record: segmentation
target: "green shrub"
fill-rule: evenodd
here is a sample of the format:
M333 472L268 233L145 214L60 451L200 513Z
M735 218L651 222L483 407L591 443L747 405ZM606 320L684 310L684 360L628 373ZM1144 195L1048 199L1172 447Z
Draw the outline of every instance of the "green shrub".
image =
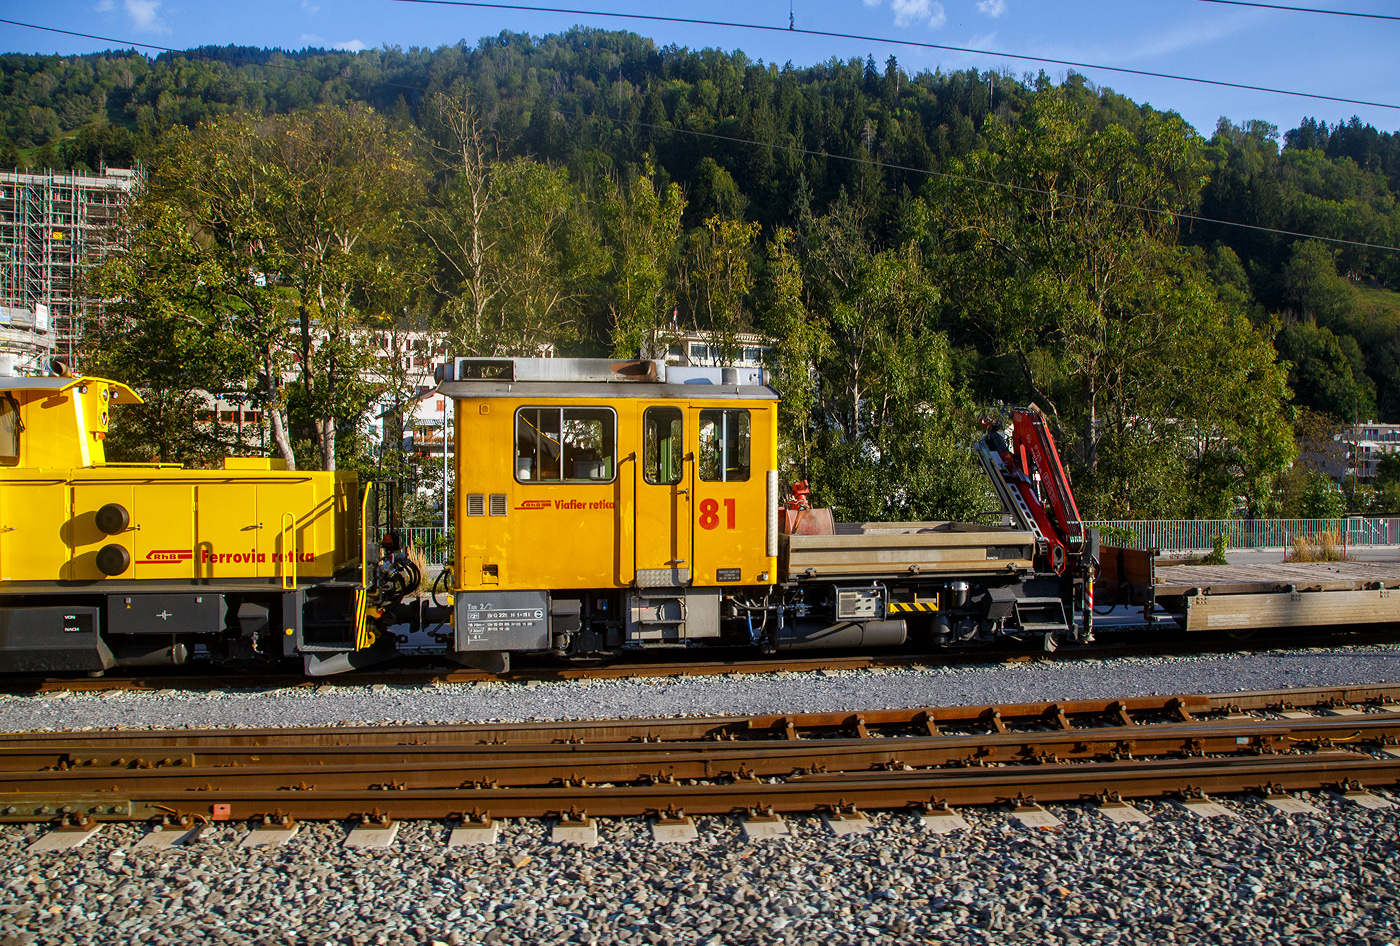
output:
M1211 552L1201 558L1198 564L1207 565L1222 565L1227 564L1226 552L1229 543L1227 534L1221 533L1214 538Z

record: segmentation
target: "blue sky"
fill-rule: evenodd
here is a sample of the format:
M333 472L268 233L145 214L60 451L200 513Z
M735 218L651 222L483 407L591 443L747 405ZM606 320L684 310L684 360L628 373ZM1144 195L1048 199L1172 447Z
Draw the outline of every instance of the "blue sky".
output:
M1251 8L1192 0L791 0L797 27L975 48L1199 77L1400 105L1400 22ZM664 44L742 50L752 58L798 65L871 54L882 64L891 53L912 73L925 68L1000 70L1020 75L1043 68L1058 80L1066 70L1006 58L900 46L874 41L617 19L591 14L552 14L420 5L386 0L0 0L1 18L183 49L207 43L296 48L312 45L359 49L384 45L434 47L510 31L557 32L575 24L632 30ZM1083 69L1091 80L1161 109L1175 109L1207 136L1221 115L1238 122L1256 117L1290 129L1306 114L1332 121L1355 115L1383 130L1400 130L1400 109L1313 100ZM712 0L686 3L633 0L542 0L549 6L788 25L789 0ZM17 52L76 53L110 48L113 44L0 24L0 49ZM1279 0L1303 6L1400 16L1396 0Z

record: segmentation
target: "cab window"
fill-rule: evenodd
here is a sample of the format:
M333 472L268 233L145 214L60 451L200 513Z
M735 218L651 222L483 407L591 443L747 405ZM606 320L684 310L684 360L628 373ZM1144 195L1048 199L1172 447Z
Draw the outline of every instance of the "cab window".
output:
M597 483L614 479L616 414L608 408L547 408L522 408L517 412L516 433L516 478L521 482Z
M684 440L682 411L675 408L649 408L644 415L643 448L643 474L645 482L654 485L674 485L681 482L683 470Z
M739 482L748 480L750 471L750 423L749 412L745 410L701 410L699 417L699 471L701 480L709 482Z
M0 396L0 460L17 460L19 456L20 434L23 428L20 418L18 401L9 396Z

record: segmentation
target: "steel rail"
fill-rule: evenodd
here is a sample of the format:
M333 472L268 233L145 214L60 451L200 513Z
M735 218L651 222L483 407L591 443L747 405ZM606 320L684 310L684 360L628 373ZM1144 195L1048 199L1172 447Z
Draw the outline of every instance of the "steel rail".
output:
M900 807L932 791L956 803L986 803L994 785L1059 801L1082 796L1090 780L1127 796L1196 788L1233 791L1271 784L1312 788L1356 778L1383 785L1395 781L1400 718L1392 701L1400 687L1376 686L1121 700L687 720L644 720L481 726L246 731L242 730L9 734L0 738L0 821L48 820L65 815L117 820L176 813L228 819L284 811L303 817L343 817L384 809L399 817L434 817L472 809L513 816L583 808L595 814L637 814L664 809L641 802L665 796L667 806L713 813L756 804L801 811L805 803ZM1321 709L1345 705L1347 715L1249 718L1241 710L1309 705ZM1334 751L1340 745L1369 751Z
M1323 752L1305 756L1256 756L1221 759L1122 760L1095 764L1058 764L795 776L781 780L742 779L723 784L660 783L637 785L438 789L193 791L187 789L131 792L13 794L0 799L0 821L54 820L68 811L94 820L141 820L188 815L232 821L264 817L331 820L356 819L369 815L408 819L516 817L659 815L680 810L692 814L734 814L749 811L812 812L834 807L911 808L940 804L973 805L1012 803L1030 796L1039 801L1084 802L1113 792L1124 798L1163 797L1185 792L1298 791L1363 784L1393 784L1400 779L1400 760L1345 752Z
M1032 764L1177 755L1190 757L1247 752L1265 754L1288 753L1301 746L1325 747L1337 744L1400 745L1400 715L1370 714L1360 717L1290 721L1265 720L1159 724L1120 728L984 735L652 744L566 744L513 747L480 746L278 747L268 750L197 753L154 761L77 755L0 754L0 793L145 791L204 785L204 790L306 790L310 788L367 789L384 786L413 789L453 788L474 785L521 787L569 784L788 777L796 773L862 773L942 767Z

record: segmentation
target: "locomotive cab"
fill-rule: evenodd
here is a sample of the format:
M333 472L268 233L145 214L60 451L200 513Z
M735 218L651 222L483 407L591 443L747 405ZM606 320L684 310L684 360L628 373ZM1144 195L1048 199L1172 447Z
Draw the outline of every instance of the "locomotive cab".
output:
M763 623L764 601L775 583L777 546L777 396L760 369L676 367L659 362L594 359L458 359L450 365L439 391L453 398L458 439L454 629L457 658L483 666L504 666L507 652L548 652L567 657L597 657L629 649L753 642Z

